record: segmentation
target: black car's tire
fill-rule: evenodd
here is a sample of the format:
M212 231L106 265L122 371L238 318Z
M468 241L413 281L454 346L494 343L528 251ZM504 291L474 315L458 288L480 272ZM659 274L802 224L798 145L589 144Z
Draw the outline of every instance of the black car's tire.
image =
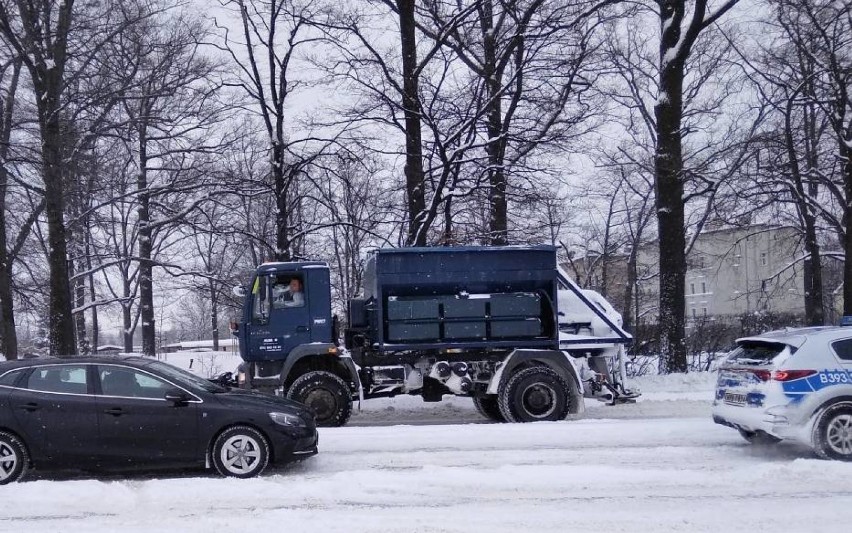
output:
M498 396L492 395L487 396L474 396L473 401L474 405L479 413L488 419L497 422L507 422L500 410L497 397Z
M226 477L247 478L257 476L263 472L269 461L269 445L264 435L254 428L247 426L233 426L222 432L215 440L212 450L212 461L219 474Z
M511 376L500 388L498 394L498 401L500 412L507 421L514 422L555 421L564 420L571 410L572 395L570 386L556 371L546 366L535 366L520 370Z
M305 374L296 379L290 387L287 394L288 398L301 402L311 409L315 414L317 426L324 427L339 427L345 425L352 413L352 396L349 388L342 378L330 372L324 371L313 371Z
M822 458L848 461L852 461L852 403L841 403L829 407L823 412L815 426L813 439L815 452Z
M25 475L28 468L29 456L25 445L18 437L11 433L5 432L0 432L0 485L4 485L10 483L21 480Z
M748 443L759 446L764 446L773 445L779 443L781 439L767 433L760 431L755 432L743 430L739 430L740 434Z

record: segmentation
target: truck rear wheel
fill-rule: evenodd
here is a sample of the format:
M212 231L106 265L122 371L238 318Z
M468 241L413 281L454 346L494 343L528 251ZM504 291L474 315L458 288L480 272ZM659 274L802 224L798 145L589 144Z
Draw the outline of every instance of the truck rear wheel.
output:
M313 410L316 418L317 425L321 427L337 427L345 425L352 413L352 398L348 385L338 376L328 371L313 371L305 374L296 379L289 389L287 396L306 405Z
M565 419L570 412L572 397L570 386L559 374L549 367L545 366L535 366L522 369L511 376L500 388L498 393L499 407L501 413L508 422L556 421Z
M500 410L497 396L493 395L487 396L474 396L472 399L477 411L482 415L490 420L497 422L507 422Z

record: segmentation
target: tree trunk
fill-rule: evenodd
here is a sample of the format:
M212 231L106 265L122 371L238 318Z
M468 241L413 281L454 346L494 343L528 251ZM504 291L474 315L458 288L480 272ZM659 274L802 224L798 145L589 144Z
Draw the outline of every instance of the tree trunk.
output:
M138 201L139 205L137 209L139 229L139 242L138 246L139 264L139 284L142 351L144 356L152 357L156 354L155 343L155 321L153 301L153 272L152 253L153 249L151 219L150 214L150 197L147 180L147 136L144 126L140 128L139 143L139 170L137 180Z
M844 300L843 309L843 316L852 315L852 260L848 260L852 257L852 150L846 147L843 139L841 137L839 154L844 164L843 170L845 195L847 203L845 207L844 220L845 233L844 246L844 272L843 295Z
M87 355L91 353L90 346L87 339L85 311L81 310L74 313L74 323L77 341L78 354ZM85 306L86 300L86 276L80 276L73 283L73 295L75 308L81 308ZM83 271L85 267L84 259L80 257L77 261L78 268L74 269L74 260L70 261L70 270L69 274L73 277L76 269L77 272Z
M85 237L86 267L90 273L87 277L89 284L89 292L90 300L93 304L91 308L91 322L92 326L91 337L92 338L91 345L93 354L97 354L97 350L99 343L99 328L97 307L94 303L97 295L95 287L94 274L92 268L91 245L91 231L87 231ZM89 218L86 216L86 227L89 228Z
M623 328L627 331L631 331L634 323L633 317L634 313L633 307L634 297L639 298L635 296L638 276L637 275L637 255L635 247L628 256L627 265L627 277L625 289L625 299L623 321Z
M289 261L291 258L291 245L289 237L289 220L288 189L284 166L284 157L283 148L280 142L276 142L273 147L272 156L272 171L275 190L276 204L276 240L275 261Z
M824 325L823 289L822 276L822 264L819 244L817 238L817 230L816 217L810 203L817 194L816 185L810 185L806 192L794 139L794 127L792 123L793 108L795 104L798 93L794 92L787 102L785 113L785 124L784 133L785 147L790 168L791 190L795 203L804 235L804 248L810 259L805 263L803 271L805 318L808 325ZM811 170L817 169L817 163L812 154L805 158L808 166ZM806 130L811 135L816 135L809 126ZM815 137L811 137L808 142L815 142Z
M486 129L488 136L486 151L488 155L488 166L489 231L488 242L493 245L504 245L508 243L508 228L507 181L503 164L503 146L502 135L503 125L501 92L502 76L497 70L497 54L493 23L493 0L485 0L482 4L480 15L481 27L483 35L483 75L486 86Z
M667 42L664 35L660 48L660 96L655 107L658 137L655 158L655 178L656 202L659 233L659 311L661 372L685 372L687 368L685 337L685 284L686 262L685 251L683 167L681 129L684 68L683 61L676 59L666 61L666 53L676 44Z
M0 151L0 349L7 360L15 360L18 356L17 336L16 332L12 285L12 268L13 258L9 257L9 252L7 244L7 234L6 205L8 181L9 176L4 163L7 159L16 92L22 63L18 62L14 66L6 101L0 98Z
M415 30L415 0L397 0L400 22L403 87L403 102L406 137L406 161L404 170L406 181L408 228L406 244L410 246L426 246L427 229L424 224L424 217L426 213L422 148L421 112L418 88L417 57Z
M49 306L49 333L50 355L61 357L75 356L76 349L69 280L67 246L67 234L64 219L64 198L65 192L62 161L62 140L57 90L48 92L56 94L48 99L54 99L55 105L46 105L46 110L40 112L40 126L42 141L42 158L45 199L45 211L48 227L48 257L50 277Z
M219 351L219 342L218 319L218 306L216 289L214 284L211 279L208 283L211 301L211 328L213 343L213 350L217 352Z

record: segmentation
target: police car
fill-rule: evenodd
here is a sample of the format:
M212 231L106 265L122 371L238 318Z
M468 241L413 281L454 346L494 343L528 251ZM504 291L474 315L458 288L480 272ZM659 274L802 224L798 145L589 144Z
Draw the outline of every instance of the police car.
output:
M713 407L714 422L735 428L747 441L767 443L790 439L809 444L820 457L852 461L852 328L845 318L843 327L822 327L787 329L737 340L737 348L730 352L720 368Z

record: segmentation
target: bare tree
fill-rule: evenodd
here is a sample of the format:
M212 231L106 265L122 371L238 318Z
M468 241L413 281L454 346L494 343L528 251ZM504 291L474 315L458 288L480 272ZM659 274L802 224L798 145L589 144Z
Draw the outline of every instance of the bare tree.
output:
M106 45L125 30L151 13L145 0L134 2L105 1L94 4L76 3L72 0L38 0L30 2L15 2L5 0L0 3L0 36L22 61L31 80L41 142L39 154L44 193L48 244L47 251L50 274L49 308L50 352L57 355L68 355L76 352L68 267L67 234L65 215L65 195L69 177L63 155L64 145L63 124L67 117L67 91L87 75Z
M685 337L685 306L686 244L684 201L684 177L682 142L684 80L690 54L701 33L716 22L737 4L739 0L725 0L711 10L707 0L657 0L661 34L659 46L659 96L654 108L656 141L655 162L655 183L659 241L660 275L660 351L665 371L685 372L687 368Z
M472 2L428 2L422 9L421 31L435 42L443 43L471 73L480 88L474 94L480 105L483 130L481 140L486 156L480 169L487 181L488 214L487 243L504 244L509 242L509 198L512 191L511 175L521 180L526 175L535 175L536 168L529 166L531 158L545 150L557 147L564 150L571 138L585 131L589 118L598 110L585 93L596 77L592 63L600 44L600 24L606 17L604 8L612 2L591 2L579 1L552 3L535 0L524 2L479 0Z
M12 134L17 89L19 85L22 63L21 59L0 57L0 61L7 61L0 68L0 343L0 349L8 361L17 359L18 351L12 288L12 277L13 257L9 252L7 242L7 222L6 218L7 200L10 178L9 160L11 132Z
M323 148L311 147L312 137L290 138L296 129L287 124L287 106L293 93L306 84L297 77L299 54L305 48L318 41L319 36L313 34L311 24L315 2L308 0L225 0L221 4L240 19L241 31L236 37L231 34L226 26L217 25L224 35L224 44L219 48L229 55L238 73L229 84L241 88L254 105L252 111L261 118L269 147L269 164L275 202L276 258L283 261L289 260L293 254L294 219L298 214L291 211L295 190L306 169L318 156ZM328 144L321 141L320 146Z

